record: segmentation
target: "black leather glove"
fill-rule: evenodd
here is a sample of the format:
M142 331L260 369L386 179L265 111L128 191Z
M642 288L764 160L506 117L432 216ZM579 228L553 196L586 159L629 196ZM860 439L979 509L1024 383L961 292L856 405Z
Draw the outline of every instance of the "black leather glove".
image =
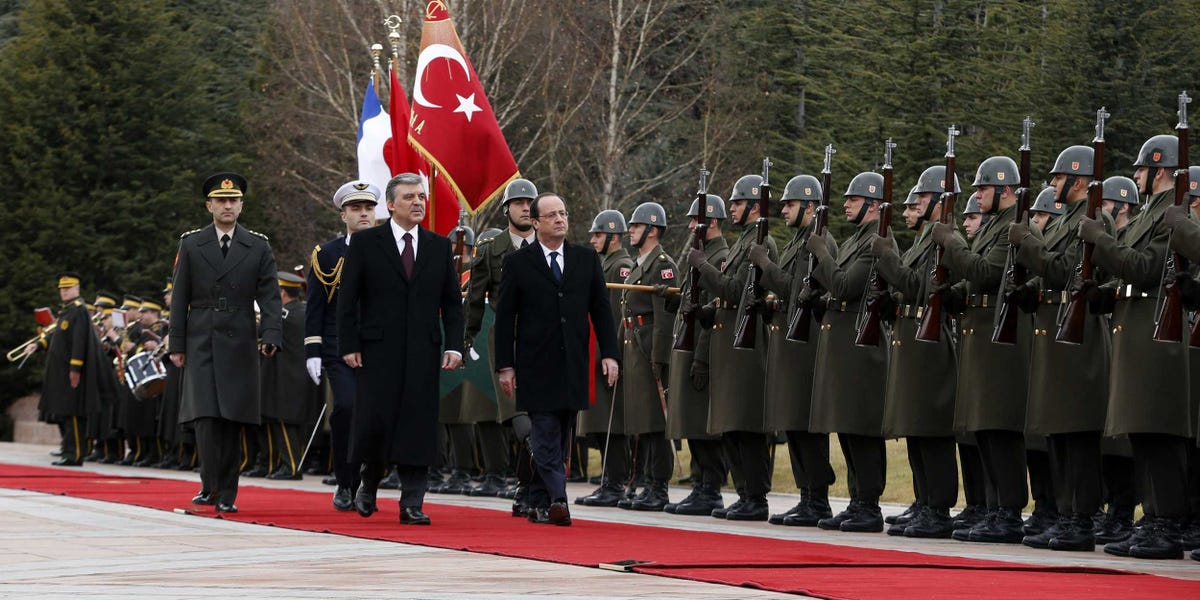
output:
M653 286L653 294L660 297L666 298L672 296L668 292L669 286L662 284L657 284Z
M1040 297L1039 289L1025 284L1014 285L1006 286L1005 291L1005 297L1013 300L1021 311L1028 313L1032 313L1036 312Z
M1072 296L1080 294L1090 303L1096 300L1100 296L1099 284L1093 279L1082 279L1079 275L1075 275L1068 289Z
M696 309L695 313L697 322L705 328L711 328L715 321L715 308L711 306L704 306Z
M707 363L698 361L694 361L691 366L690 377L693 389L696 391L703 391L708 387L709 381L709 368Z
M1165 287L1173 283L1179 288L1185 308L1189 310L1200 310L1200 283L1188 273L1180 273L1170 269L1163 278L1163 286Z
M1093 314L1111 314L1115 308L1116 298L1116 289L1100 287L1096 289L1092 298L1089 298L1089 312Z
M934 287L934 291L941 294L944 309L952 314L960 314L965 310L966 306L965 298L960 294L958 289L954 288L951 283L946 283Z

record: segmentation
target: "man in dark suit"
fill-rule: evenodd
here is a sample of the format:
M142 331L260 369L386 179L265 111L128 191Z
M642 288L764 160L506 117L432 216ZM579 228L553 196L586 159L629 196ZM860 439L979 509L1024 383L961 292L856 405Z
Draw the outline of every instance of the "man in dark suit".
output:
M589 321L595 332L603 367L610 388L618 382L618 348L609 297L599 256L589 247L567 243L568 214L562 199L554 193L544 193L531 204L531 215L539 240L505 257L496 313L496 365L502 392L512 398L519 382L521 393L517 400L517 409L528 412L531 426L530 443L537 472L529 492L530 520L536 523L570 525L570 517L566 499L565 457L573 437L571 430L578 410L588 409Z
M247 181L235 173L219 173L208 178L202 186L207 208L213 216L213 225L182 234L176 262L171 310L173 318L169 333L170 359L183 373L179 423L193 422L201 461L202 490L192 499L195 504L215 504L217 512L235 512L240 454L238 440L243 424L257 425L260 420L260 386L257 353L272 357L281 343L281 303L273 254L266 237L237 225ZM256 328L253 304L257 300L261 311L261 322Z
M357 394L352 417L350 461L361 464L361 483L353 504L364 518L376 511L376 492L388 464L397 464L401 482L400 523L428 526L430 518L422 512L428 468L438 457L439 368L452 371L461 365L464 321L458 274L453 261L453 251L449 239L419 227L426 214L427 199L419 176L405 172L390 180L384 192L392 218L385 224L356 233L345 257L337 311L339 351L348 366L357 370ZM446 349L441 353L444 328Z

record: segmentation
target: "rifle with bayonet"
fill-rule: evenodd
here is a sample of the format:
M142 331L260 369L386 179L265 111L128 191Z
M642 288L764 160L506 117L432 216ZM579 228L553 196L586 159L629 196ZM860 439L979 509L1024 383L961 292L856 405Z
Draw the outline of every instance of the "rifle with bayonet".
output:
M1057 342L1077 345L1082 343L1088 308L1087 290L1080 284L1076 289L1071 290L1069 302L1063 308L1056 337ZM1105 150L1104 130L1106 120L1110 115L1103 107L1097 111L1095 131L1096 135L1093 141L1093 177L1088 187L1086 214L1089 219L1095 219L1103 201L1103 185ZM1093 257L1094 245L1081 239L1082 257L1076 268L1073 284L1078 284L1092 280L1094 276L1094 268Z
M881 337L884 312L894 305L889 297L888 284L873 266L863 297L865 308L861 311L855 341L856 346L874 347L879 345ZM879 214L878 237L885 238L889 237L893 211L892 199L893 189L893 150L896 146L890 137L885 141L885 157L882 169L883 181L883 200L880 205Z
M1162 286L1162 300L1153 334L1153 340L1162 342L1178 342L1182 340L1183 318L1183 298L1176 278L1189 277L1187 261L1179 252L1171 252L1167 256L1164 272L1172 275L1171 281ZM1189 200L1189 128L1187 118L1187 105L1191 100L1185 91L1178 96L1178 112L1179 120L1176 126L1176 131L1178 138L1178 167L1174 175L1175 206L1184 206ZM1191 338L1195 338L1200 326L1193 327Z
M710 173L706 168L702 167L700 171L700 178L696 198L698 208L697 221L693 231L692 249L704 250L708 220L706 208L707 204L707 180ZM673 350L693 351L695 346L696 315L694 310L685 310L677 321L673 345ZM696 307L700 304L702 288L699 284L700 270L695 267L690 267L686 292L688 295L690 306Z
M761 285L762 269L751 263L738 307L738 313L735 325L733 347L737 349L754 349L757 344L757 336L758 324L764 310L764 291ZM764 158L758 202L759 215L756 221L756 243L760 245L765 244L767 236L770 194L769 177L769 169L772 164L769 158Z
M810 253L808 271L804 279L804 286L801 296L809 299L799 303L789 320L785 340L808 343L812 319L812 307L814 300L822 294L821 284L812 276L818 265L818 258ZM832 156L836 151L831 143L825 147L824 161L822 171L822 195L820 203L814 211L814 222L812 235L821 236L825 235L827 227L830 198Z
M1010 245L1007 258L1007 266L998 295L992 342L1011 346L1017 342L1017 328L1020 318L1020 310L1014 294L1006 293L1005 289L1015 289L1026 282L1028 278L1027 269L1016 262L1016 247ZM1014 223L1026 223L1028 218L1030 187L1031 153L1030 130L1035 124L1028 115L1022 122L1022 137L1019 168L1020 186L1017 192L1017 202ZM1000 198L996 197L992 203L998 203Z
M915 336L917 341L936 342L940 339L943 316L943 294L942 289L948 281L949 273L943 262L945 248L939 245L934 249L934 258L930 280L930 290L925 304L921 322ZM945 177L940 201L942 208L939 221L953 226L955 206L957 198L955 167L955 151L954 144L956 136L961 132L952 124L947 130L947 151L945 157Z

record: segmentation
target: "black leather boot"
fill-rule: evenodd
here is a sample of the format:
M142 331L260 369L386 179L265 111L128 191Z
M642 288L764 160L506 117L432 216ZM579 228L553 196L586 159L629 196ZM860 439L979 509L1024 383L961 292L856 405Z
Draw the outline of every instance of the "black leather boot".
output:
M880 507L876 501L872 502L861 501L858 510L848 519L841 522L840 526L840 530L844 532L864 532L875 533L882 532L884 527L884 522Z
M745 521L766 521L769 517L769 508L767 500L765 496L748 496L742 505L735 508L731 508L726 514L726 520Z
M914 517L919 512L922 505L919 501L913 501L902 513L894 515L888 515L885 519L885 523L889 525L897 524L902 522L906 523Z
M1090 514L1075 514L1070 521L1070 526L1061 530L1049 541L1049 549L1059 551L1069 551L1092 552L1095 548L1095 540L1093 532L1093 525Z
M923 515L915 519L905 528L903 536L913 538L921 538L942 539L950 537L954 529L954 522L949 515L949 508L938 508L927 506L923 508Z
M1023 525L1019 510L1010 508L998 508L985 523L969 529L967 541L985 543L1001 543L1014 544L1021 543L1024 536L1023 531Z
M1163 517L1157 517L1149 527L1150 532L1129 549L1129 557L1145 559L1181 559L1183 555L1179 523L1174 519Z
M696 489L696 496L690 501L685 501L678 504L673 514L685 516L712 516L715 510L724 510L724 502L719 489L705 484L700 484Z
M602 507L615 507L624 496L624 489L621 485L606 481L590 494L576 498L574 503L578 505Z
M648 491L641 500L634 501L631 507L632 510L651 512L662 512L665 505L669 502L668 485L666 481L653 481L644 488Z
M1039 533L1033 534L1028 533L1030 525L1028 519L1023 526L1023 530L1026 534L1022 540L1022 544L1034 548L1045 549L1049 548L1050 541L1062 531L1070 526L1071 521L1069 517L1059 516L1059 518Z
M859 501L852 498L846 509L835 515L818 520L817 526L821 529L825 530L838 531L842 523L850 519L859 508Z

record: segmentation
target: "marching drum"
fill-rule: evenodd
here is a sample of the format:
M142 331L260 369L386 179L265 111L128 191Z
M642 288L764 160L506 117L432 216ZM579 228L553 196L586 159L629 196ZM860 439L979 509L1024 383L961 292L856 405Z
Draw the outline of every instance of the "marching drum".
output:
M166 385L166 372L160 360L150 351L144 351L131 356L125 364L126 383L137 398L141 400L147 400L163 393Z

